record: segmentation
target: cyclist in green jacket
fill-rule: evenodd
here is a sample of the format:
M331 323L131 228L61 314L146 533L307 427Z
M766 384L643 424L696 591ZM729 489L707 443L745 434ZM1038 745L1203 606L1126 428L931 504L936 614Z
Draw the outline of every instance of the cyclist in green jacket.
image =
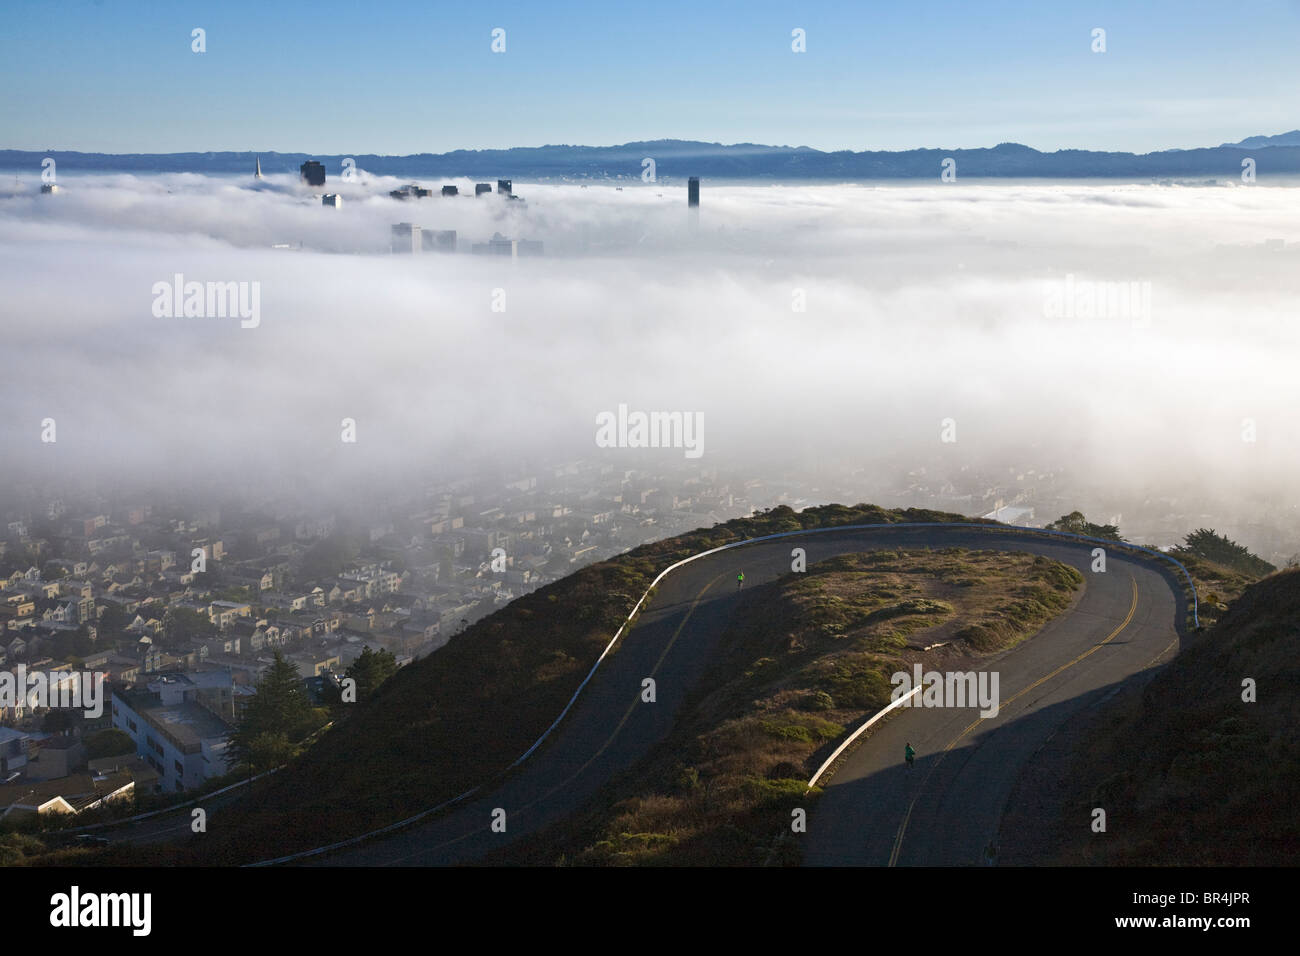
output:
M738 590L743 586L744 580L744 576L743 571L738 573L737 578L737 582Z
M905 747L905 760L910 771L913 768L914 764L915 751L909 742Z

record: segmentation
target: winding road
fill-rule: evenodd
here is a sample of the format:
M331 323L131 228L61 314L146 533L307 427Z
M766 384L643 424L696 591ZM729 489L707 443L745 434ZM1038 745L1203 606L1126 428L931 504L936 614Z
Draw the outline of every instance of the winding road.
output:
M999 671L1001 704L997 717L981 718L977 709L905 708L881 723L820 782L825 793L811 806L804 846L807 865L977 865L994 834L1019 771L1066 720L1177 650L1186 601L1173 572L1120 548L1108 548L1106 572L1091 572L1093 543L965 526L887 527L822 531L754 543L702 557L667 576L633 628L605 660L548 742L492 789L411 827L324 855L297 861L311 865L422 866L470 863L567 818L617 774L630 769L669 733L685 698L739 604L754 587L790 572L792 547L804 547L809 565L838 554L885 548L960 547L1038 553L1077 567L1086 583L1077 604L1018 647L980 663L980 669ZM642 681L649 676L656 681L656 702L642 703ZM918 751L915 768L908 772L901 758L908 741ZM745 572L746 589L735 588L739 571Z

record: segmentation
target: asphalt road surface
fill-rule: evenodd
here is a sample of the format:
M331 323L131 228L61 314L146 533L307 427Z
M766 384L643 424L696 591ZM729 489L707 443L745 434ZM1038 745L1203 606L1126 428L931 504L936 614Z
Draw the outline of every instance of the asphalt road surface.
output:
M1057 618L1030 641L979 666L999 671L1002 706L997 717L980 719L977 709L910 708L878 725L823 783L825 792L809 815L805 861L812 865L979 864L1020 769L1066 718L1099 699L1107 689L1177 651L1184 601L1168 574L1117 549L1108 550L1106 573L1090 572L1092 544L978 529L931 527L821 533L750 545L700 559L666 577L639 621L603 663L563 723L543 747L492 790L406 830L301 862L318 865L421 866L470 863L562 820L587 802L611 777L632 767L669 733L686 696L740 602L758 585L790 572L792 547L804 547L809 565L838 554L885 548L960 547L1042 553L1083 571L1086 589L1073 610ZM656 702L641 702L643 678L656 680ZM909 740L918 753L913 771L903 765L903 746ZM745 588L736 588L739 571L745 573Z
M1067 719L1097 704L1120 684L1177 652L1182 605L1165 578L1145 563L1122 561L1109 551L1106 574L1091 574L1088 550L1042 551L1083 571L1087 589L1073 612L1059 616L1030 641L980 664L978 669L999 672L1001 705L997 716L981 717L977 709L909 708L884 721L831 775L807 823L806 865L986 865L985 846L994 843L994 861L1014 834L997 835L1003 812L1020 770ZM908 742L916 751L915 765L909 771L902 758Z

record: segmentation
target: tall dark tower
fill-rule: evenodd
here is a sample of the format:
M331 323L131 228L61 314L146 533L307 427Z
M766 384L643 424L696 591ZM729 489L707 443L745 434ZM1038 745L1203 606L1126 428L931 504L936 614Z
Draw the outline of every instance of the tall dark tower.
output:
M696 209L699 205L699 177L690 177L688 181L688 207Z
M312 186L323 186L326 179L326 174L324 166L320 163L315 161L306 161L300 167L300 176L301 180Z

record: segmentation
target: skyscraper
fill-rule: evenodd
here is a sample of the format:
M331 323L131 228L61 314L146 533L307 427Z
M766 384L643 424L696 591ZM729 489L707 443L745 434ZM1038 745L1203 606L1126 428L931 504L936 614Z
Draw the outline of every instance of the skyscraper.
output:
M699 177L690 177L688 181L688 207L694 208L699 206Z
M326 180L326 175L324 166L320 163L315 161L305 161L300 168L300 174L301 180L312 186L323 186Z
M508 196L512 195L512 180L506 179L499 179L497 182L497 190L498 194L503 194Z
M438 252L455 252L457 248L457 232L453 230L423 230L421 234L423 250Z
M407 222L392 225L391 251L396 254L408 254L421 252L423 245L420 226Z
M259 180L263 179L263 175L260 166L260 156L256 158L255 173L255 179Z

